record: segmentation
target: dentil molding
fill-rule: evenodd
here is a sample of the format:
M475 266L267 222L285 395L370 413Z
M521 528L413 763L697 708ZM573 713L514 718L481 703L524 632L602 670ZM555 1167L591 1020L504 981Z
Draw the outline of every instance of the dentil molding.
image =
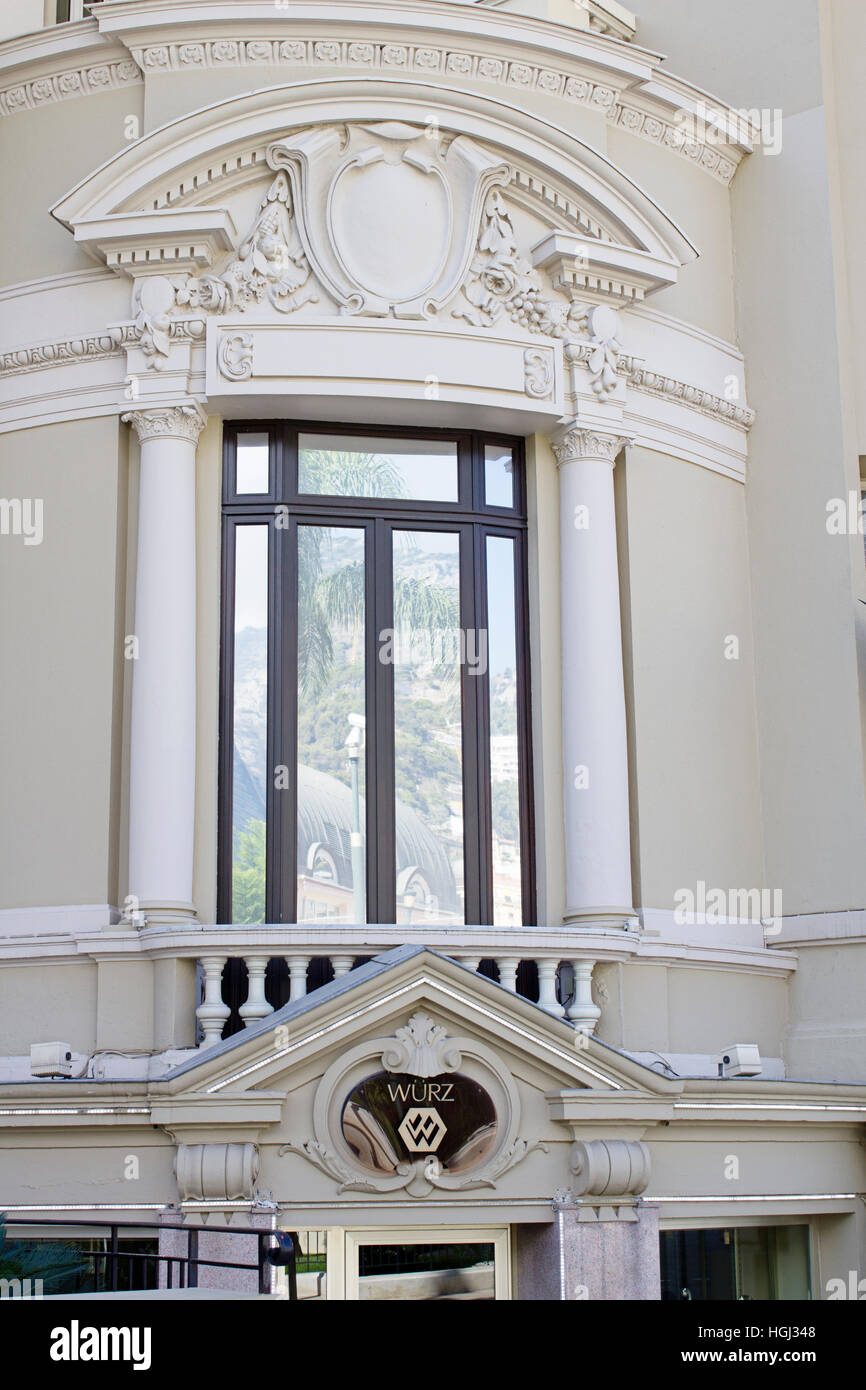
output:
M648 106L641 106L634 95L623 101L617 86L575 75L557 66L496 56L468 45L459 47L356 39L316 38L279 39L274 36L245 40L227 36L187 42L129 46L136 65L147 75L208 69L276 67L344 68L394 74L409 72L493 83L514 92L536 91L602 113L607 121L676 153L726 185L731 182L743 153L727 145L720 149L703 141L684 139L683 128Z
M127 58L119 61L63 68L5 88L0 91L0 117L37 109L56 102L142 84L144 79L140 68L136 62Z

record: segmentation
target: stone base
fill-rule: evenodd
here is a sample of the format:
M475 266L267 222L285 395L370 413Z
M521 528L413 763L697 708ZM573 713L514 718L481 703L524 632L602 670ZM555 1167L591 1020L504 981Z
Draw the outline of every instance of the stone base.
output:
M204 1290L232 1291L252 1295L260 1293L257 1269L258 1241L257 1236L232 1232L232 1226L270 1230L274 1229L275 1219L272 1212L243 1212L235 1216L198 1214L193 1217L183 1216L175 1208L160 1213L159 1224L184 1222L198 1231L198 1260L233 1261L251 1264L251 1269L221 1268L199 1263L197 1274L197 1288ZM186 1231L162 1229L159 1234L159 1256L187 1257L188 1243ZM168 1288L169 1265L161 1263L159 1267L159 1289ZM279 1270L268 1266L268 1292L275 1292ZM171 1272L171 1287L178 1287L179 1276L178 1266L173 1266Z
M554 1201L554 1221L549 1224L517 1227L517 1298L521 1301L562 1301L583 1300L634 1301L661 1299L658 1208L634 1200L604 1203L597 1200L563 1198Z

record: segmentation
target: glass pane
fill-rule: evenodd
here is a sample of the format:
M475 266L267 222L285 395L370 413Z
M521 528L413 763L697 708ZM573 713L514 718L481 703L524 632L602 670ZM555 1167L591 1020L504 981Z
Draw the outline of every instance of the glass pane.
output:
M454 1072L426 1078L391 1072L378 1072L360 1082L351 1092L344 1105L341 1118L342 1135L362 1165L376 1172L393 1175L402 1163L433 1154L441 1170L455 1175L482 1164L495 1146L498 1130L495 1106L489 1094L472 1078Z
M299 434L299 493L347 496L456 502L458 498L457 447L454 441L399 439L339 435Z
M232 853L232 921L236 923L261 923L265 921L265 867L266 827L268 555L268 527L264 525L238 525L235 530L236 546L234 636Z
M495 1254L493 1243L454 1244L362 1245L359 1250L359 1296L361 1300L493 1300L495 1296L494 1270Z
M267 494L269 490L269 438L267 433L242 433L237 436L236 490L237 494Z
M297 921L366 923L365 746L365 552L363 529L304 525L298 527L298 757L297 780L298 844Z
M516 653L516 623L514 569L514 541L505 537L487 536L488 631L490 746L493 864L494 925L522 925L522 913L518 763Z
M461 660L459 584L459 537L456 533L393 531L394 633L380 647L380 660L394 660L397 922L456 924L464 922Z
M488 506L514 508L513 461L511 449L495 445L485 445L485 501Z

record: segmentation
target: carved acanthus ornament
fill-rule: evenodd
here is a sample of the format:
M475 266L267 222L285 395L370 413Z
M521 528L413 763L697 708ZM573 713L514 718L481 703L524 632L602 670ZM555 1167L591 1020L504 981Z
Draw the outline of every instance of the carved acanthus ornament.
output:
M590 459L604 461L613 466L621 449L632 442L628 437L580 428L573 428L551 443L559 468L573 462Z
M435 1024L434 1020L424 1013L416 1013L409 1018L407 1026L396 1029L394 1045L386 1049L382 1056L382 1065L390 1072L409 1074L423 1078L432 1077L457 1070L462 1062L461 1054L442 1026Z
M191 277L177 293L177 304L222 314L232 310L244 311L250 304L266 298L279 312L288 313L309 302L317 302L318 297L311 281L312 270L301 245L293 216L289 186L285 173L279 171L262 199L251 229L238 248L237 254L221 274Z
M203 411L197 405L185 404L177 406L149 408L130 412L121 417L123 422L129 424L136 430L140 443L144 443L154 438L172 437L196 444L206 421Z
M453 311L455 317L461 317L477 326L491 326L504 313L514 322L534 333L543 333L558 338L566 337L573 305L544 300L540 275L520 253L507 205L500 189L495 189L488 195L483 211L476 251L462 289L468 304Z

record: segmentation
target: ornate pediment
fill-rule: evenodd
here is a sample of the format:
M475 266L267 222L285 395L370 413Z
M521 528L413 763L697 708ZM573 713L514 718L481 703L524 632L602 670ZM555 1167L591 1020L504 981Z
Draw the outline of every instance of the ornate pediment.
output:
M508 163L466 137L444 138L434 125L424 128L398 121L319 128L270 145L267 157L270 168L286 171L291 182L300 234L315 274L345 312L413 318L431 317L455 293L465 274L473 248L480 209L491 187L508 184L510 173Z
M498 1180L535 1150L548 1151L544 1143L519 1138L520 1099L510 1071L493 1051L472 1036L451 1037L447 1028L425 1012L414 1012L391 1038L372 1039L339 1058L321 1077L314 1106L314 1139L283 1144L279 1155L298 1154L337 1182L339 1191L390 1193L399 1191L420 1199L436 1190L455 1192L497 1187Z

